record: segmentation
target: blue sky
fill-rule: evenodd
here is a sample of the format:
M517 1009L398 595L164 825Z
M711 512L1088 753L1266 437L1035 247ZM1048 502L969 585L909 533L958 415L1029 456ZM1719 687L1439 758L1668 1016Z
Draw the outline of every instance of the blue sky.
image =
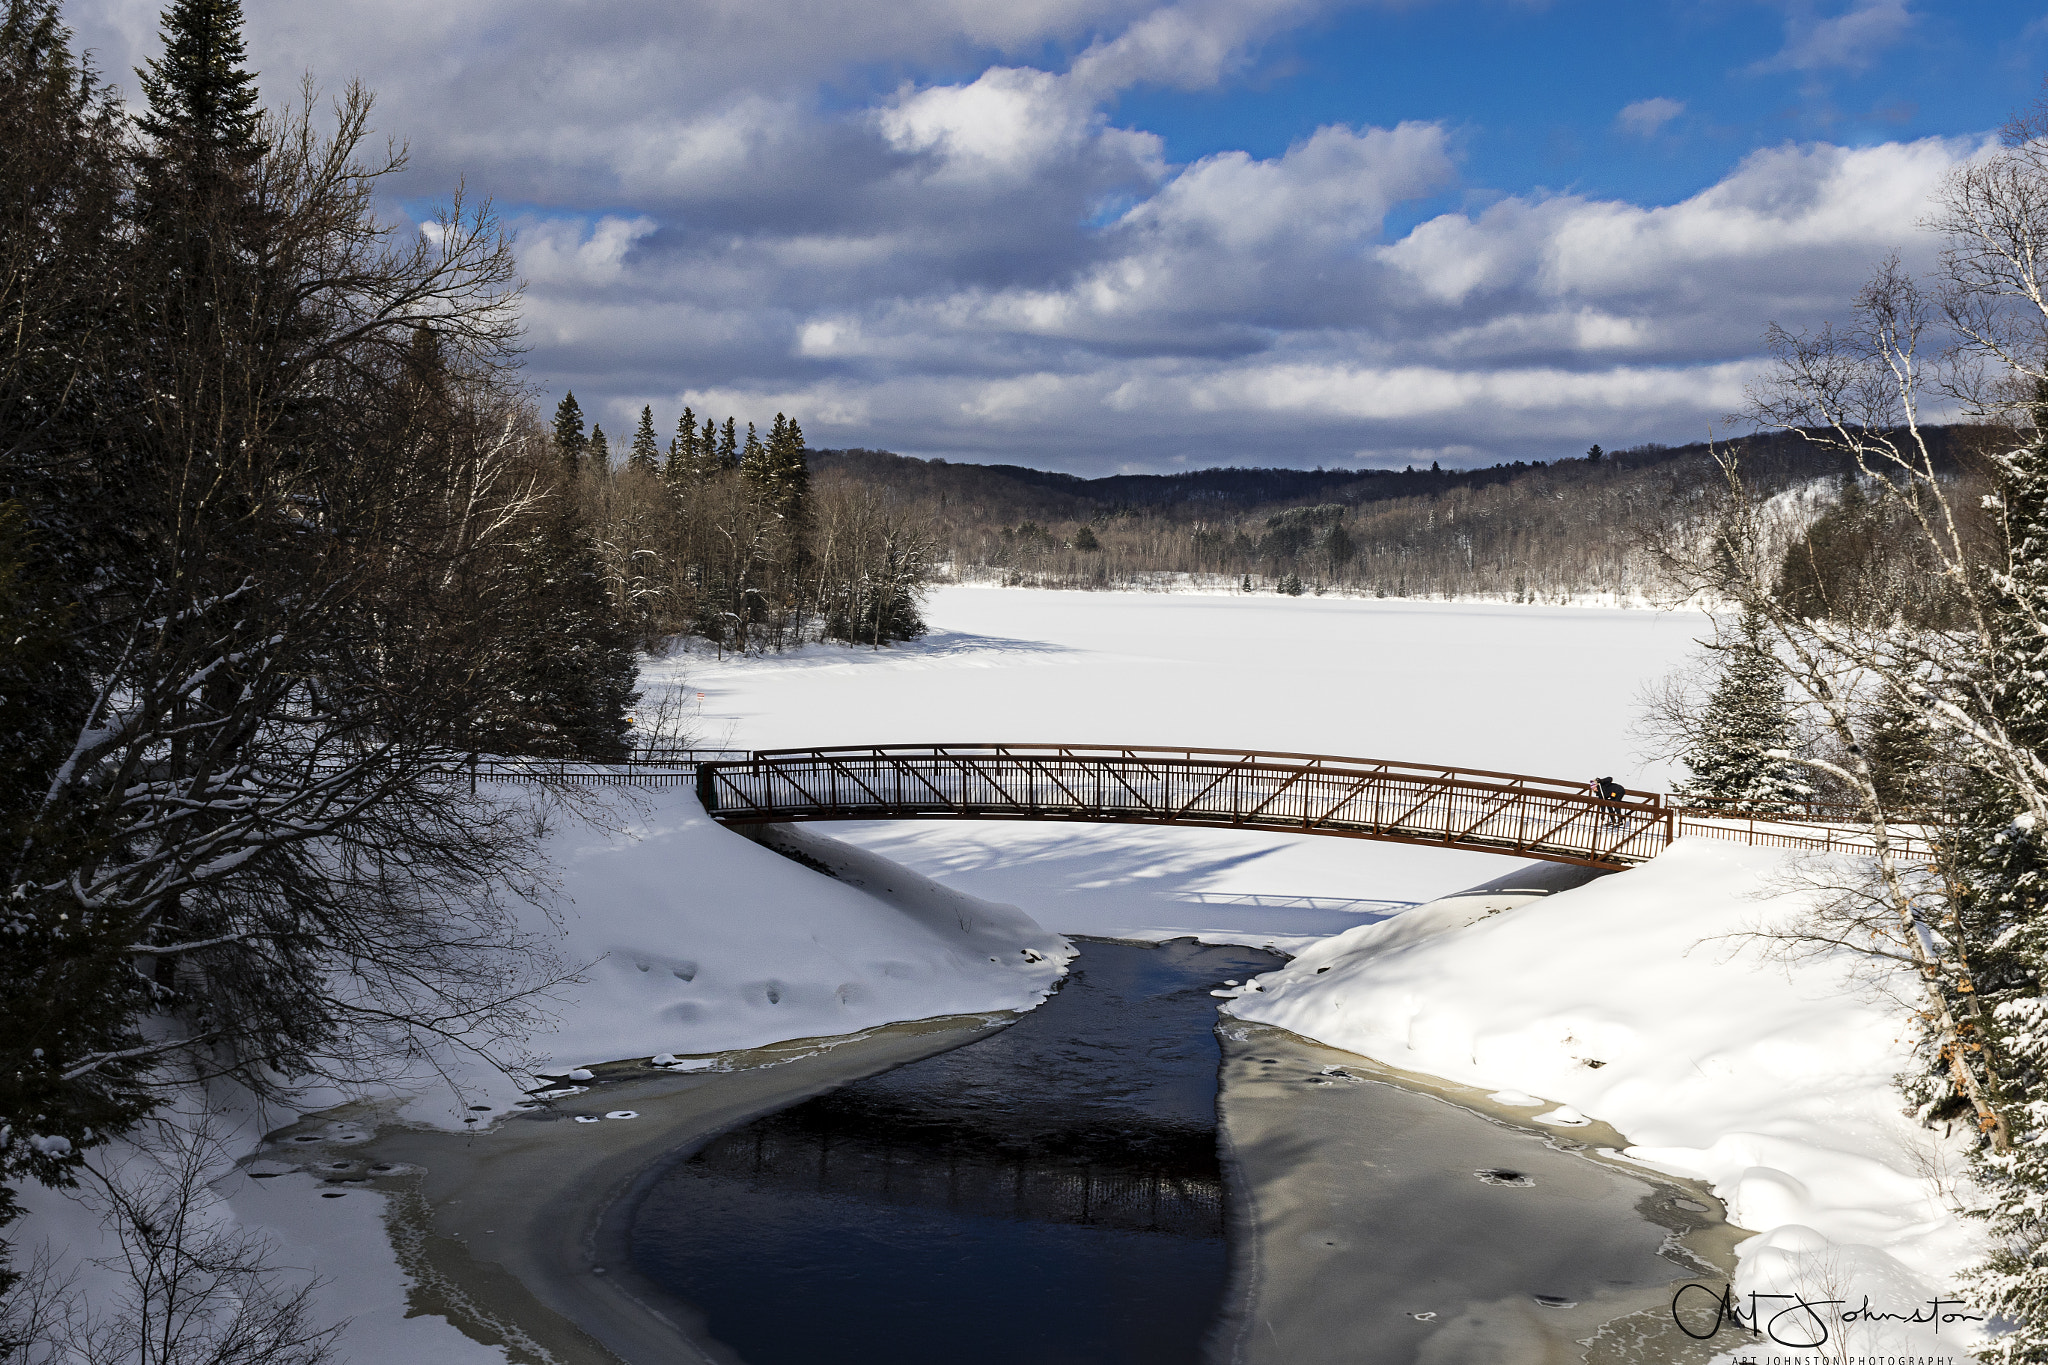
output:
M418 215L459 181L494 200L519 235L532 383L547 404L568 387L613 430L648 404L666 427L681 407L764 423L786 410L818 446L858 445L1095 473L1233 464L1332 465L1470 464L1700 438L1741 408L1768 321L1804 328L1841 315L1859 283L1888 252L1930 269L1940 245L1919 228L1948 170L1975 155L2048 73L2048 2L1925 0L1164 0L439 0L245 0L251 53L273 96L309 68L331 85L356 75L380 92L380 127L411 142L413 167L394 189L393 211ZM74 0L67 16L112 72L154 50L151 0Z
M1901 8L1905 23L1877 23L1872 41L1842 53L1861 60L1792 66L1783 59L1801 34L1799 9L1749 0L1681 4L1670 0L1587 0L1546 4L1472 0L1454 3L1343 10L1264 42L1243 78L1202 92L1147 88L1123 96L1116 119L1160 132L1174 161L1236 147L1269 157L1322 123L1387 124L1407 119L1441 120L1463 133L1464 175L1475 186L1515 192L1542 187L1667 204L1712 185L1745 152L1789 140L1824 139L1850 146L1995 128L2017 107L2034 99L2048 68L2048 5L1950 2ZM1619 109L1658 98L1684 105L1649 137L1616 122ZM1856 6L1805 6L1812 22L1851 15ZM1408 219L1449 203L1413 206Z

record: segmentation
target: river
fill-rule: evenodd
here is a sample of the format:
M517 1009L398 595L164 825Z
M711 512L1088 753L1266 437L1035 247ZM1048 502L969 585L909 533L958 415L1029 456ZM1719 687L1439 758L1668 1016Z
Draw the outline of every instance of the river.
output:
M970 1044L849 1085L727 1132L647 1185L630 1219L630 1256L642 1284L685 1305L745 1365L956 1365L1176 1365L1274 1355L1284 1335L1266 1320L1282 1311L1287 1358L1322 1340L1330 1360L1486 1359L1505 1348L1543 1358L1611 1318L1644 1308L1689 1268L1670 1245L1679 1192L1585 1159L1539 1134L1339 1067L1287 1034L1252 1046L1235 1025L1226 1067L1211 990L1280 965L1270 953L1177 941L1154 947L1089 940L1057 995L1013 1026ZM1232 1077L1240 1168L1227 1172L1218 1154L1218 1072ZM1635 1350L1606 1351L1614 1359L1669 1359L1669 1332L1654 1332ZM1293 1123L1300 1132L1276 1152L1273 1135Z

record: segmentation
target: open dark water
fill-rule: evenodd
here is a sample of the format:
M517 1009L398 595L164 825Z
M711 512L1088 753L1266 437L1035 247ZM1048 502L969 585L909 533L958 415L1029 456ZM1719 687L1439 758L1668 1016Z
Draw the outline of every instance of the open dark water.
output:
M636 1271L703 1313L711 1333L751 1365L1095 1365L1193 1365L1226 1288L1226 1240L1214 1110L1219 1059L1212 988L1281 966L1274 954L1180 941L1154 948L1088 941L1056 996L1016 1024L971 1045L864 1080L726 1134L655 1182L634 1213L629 1243Z

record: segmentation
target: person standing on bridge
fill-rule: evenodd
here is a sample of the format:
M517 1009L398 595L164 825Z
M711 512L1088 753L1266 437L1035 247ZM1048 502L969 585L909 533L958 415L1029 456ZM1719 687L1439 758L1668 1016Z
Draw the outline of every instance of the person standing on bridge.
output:
M1621 802L1627 793L1625 788L1610 776L1604 776L1593 780L1589 785L1592 794L1605 810L1607 815L1606 824L1619 825L1623 822Z

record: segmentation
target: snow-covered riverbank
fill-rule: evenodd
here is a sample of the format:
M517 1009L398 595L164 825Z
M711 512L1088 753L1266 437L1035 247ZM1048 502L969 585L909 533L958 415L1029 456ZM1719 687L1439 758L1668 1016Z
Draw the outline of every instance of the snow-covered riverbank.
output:
M1704 1180L1727 1205L1730 1222L1760 1234L1740 1245L1736 1294L1796 1294L1909 1314L1953 1293L1953 1273L1981 1251L1981 1233L1951 1208L1965 1148L1963 1133L1928 1131L1904 1113L1892 1078L1908 1066L1903 1005L1860 980L1861 962L1844 954L1789 963L1771 960L1751 931L1781 923L1807 906L1786 854L1686 838L1651 863L1497 913L1455 897L1317 942L1282 969L1248 983L1224 1008L1237 1018L1274 1025L1395 1067L1478 1088L1562 1134L1594 1118L1627 1135L1626 1156L1658 1170ZM1851 1323L1850 1348L1939 1358L1973 1339L1965 1324L1906 1329Z
M889 862L836 852L842 879L831 880L708 821L685 791L608 806L590 824L556 823L558 953L583 973L527 1044L555 1066L723 1051L922 1018L1029 1008L1059 971L1061 933L1154 939L1184 933L1300 954L1232 1010L1408 1070L1528 1096L1532 1116L1565 1106L1620 1129L1638 1160L1709 1181L1759 1237L1745 1246L1743 1287L1845 1285L1901 1312L1946 1281L1975 1245L1942 1204L1954 1154L1897 1113L1902 1010L1848 982L1839 963L1772 964L1723 936L1797 905L1763 898L1783 865L1776 855L1688 842L1650 865L1465 925L1475 901L1423 904L1514 870L1493 855L1268 833L981 822L832 825L823 830ZM1649 612L1337 600L1044 593L956 587L936 594L930 640L883 652L820 646L765 660L680 656L649 666L649 683L702 694L705 740L745 746L979 740L1164 743L1347 753L1564 776L1612 773L1633 788L1664 786L1670 774L1632 764L1627 729L1636 689L1681 658L1704 620ZM359 1362L503 1358L432 1318L405 1318L406 1281L374 1236L385 1196L364 1188L322 1202L309 1175L257 1181L240 1174L220 1183L217 1217L279 1232L289 1263L329 1277L315 1312L355 1318L347 1347ZM514 1083L467 1068L465 1096L417 1079L406 1116L445 1127L488 1125L519 1097ZM74 1267L101 1249L58 1196L35 1191L23 1244L48 1234ZM242 1114L238 1152L295 1116ZM1921 1354L1961 1353L1947 1335L1908 1343Z

